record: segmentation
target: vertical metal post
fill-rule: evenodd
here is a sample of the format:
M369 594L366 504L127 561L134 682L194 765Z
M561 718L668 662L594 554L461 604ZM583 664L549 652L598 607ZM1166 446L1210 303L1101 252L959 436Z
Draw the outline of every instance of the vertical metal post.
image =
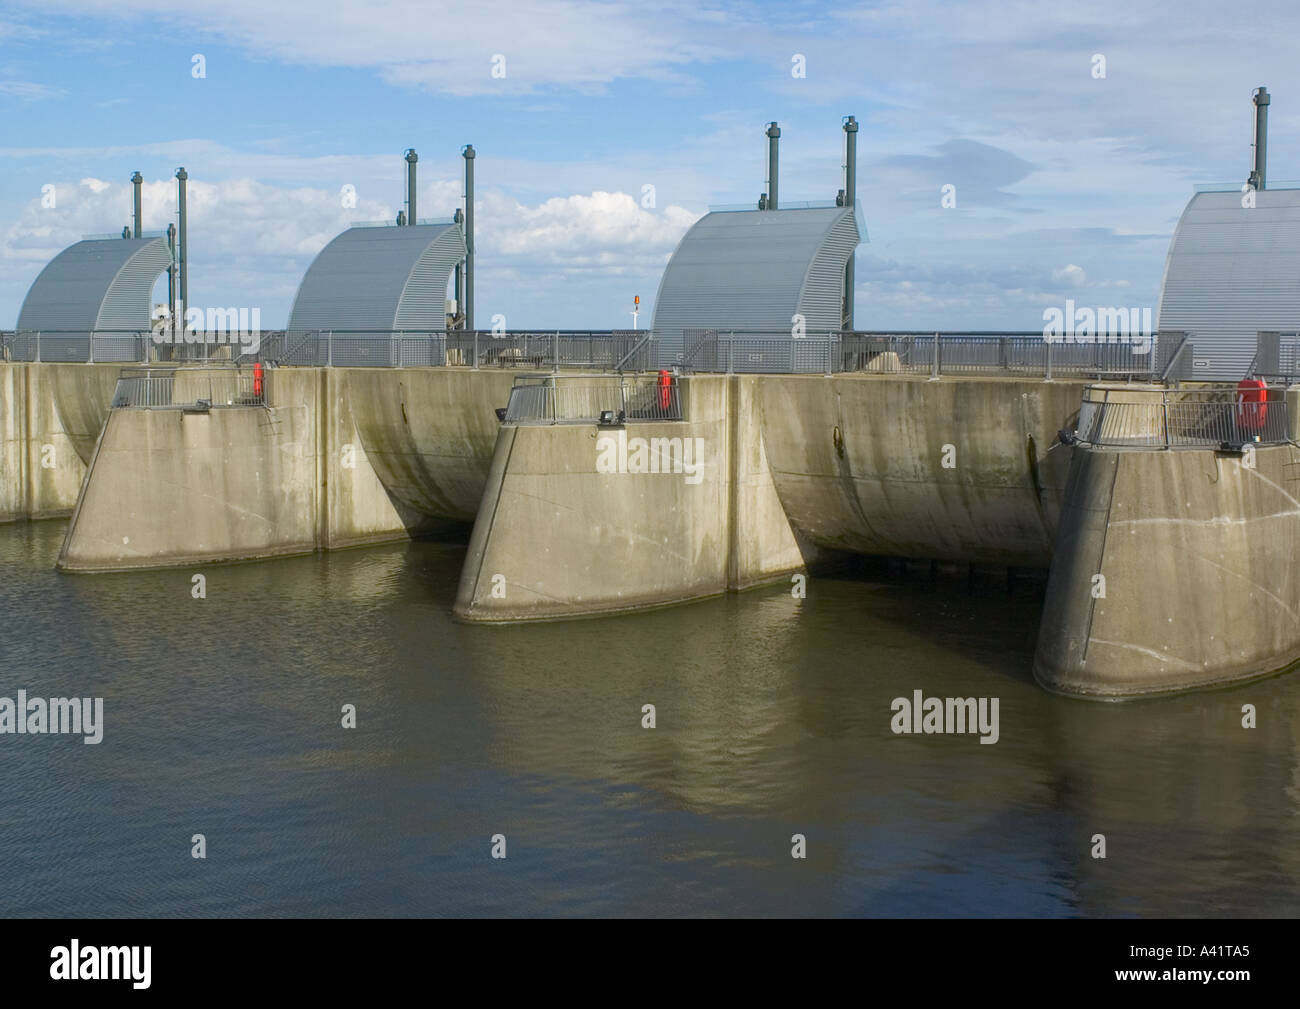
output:
M177 235L175 223L169 223L167 230L167 239L171 262L167 268L168 284L168 302L170 335L174 341L176 330L177 274L177 247L176 243Z
M844 205L850 207L855 206L856 180L856 135L858 131L858 124L854 116L848 116L843 125L846 145ZM845 269L845 286L842 325L844 329L852 329L854 316L855 251L851 251Z
M931 379L937 379L940 374L940 341L939 334L935 333L933 337L931 371Z
M179 301L183 309L188 309L188 265L186 187L188 175L183 166L177 170L176 177L178 181L178 202L179 284Z
M727 374L732 374L734 369L734 331L729 331L728 348L728 357Z
M137 170L130 179L133 185L133 237L137 239L142 238L142 208L141 189L143 178Z
M560 360L559 337L559 331L557 330L554 335L553 340L553 371L558 373Z
M458 261L454 269L454 289L456 310L454 318L460 325L453 325L453 329L459 328L463 330L463 312L464 308L462 287L463 283L462 278L463 261ZM461 214L458 209L457 214Z
M1259 87L1252 98L1256 108L1255 151L1252 178L1255 188L1263 191L1266 187L1267 114L1270 97L1265 87Z
M417 172L416 165L418 161L418 155L412 147L405 152L405 159L408 165L407 180L407 225L412 226L417 225Z
M778 148L781 131L778 124L774 121L769 124L765 134L769 139L769 185L767 197L766 210L778 210Z
M327 364L332 367L333 363L332 358L332 330L327 331Z
M476 156L473 145L467 145L461 154L465 160L465 230L464 234L466 247L465 267L463 276L465 309L463 313L465 328L474 329L473 311L474 307L474 253L475 249L474 230L474 160Z
M1045 341L1046 354L1045 355L1046 362L1045 367L1045 381L1052 381L1052 351L1053 343L1050 341Z
M479 366L479 335L477 330L473 330L473 358L472 367L477 370Z
M40 363L41 359L40 352L40 347L41 335L40 331L36 331L35 338L35 357L34 359L36 363Z

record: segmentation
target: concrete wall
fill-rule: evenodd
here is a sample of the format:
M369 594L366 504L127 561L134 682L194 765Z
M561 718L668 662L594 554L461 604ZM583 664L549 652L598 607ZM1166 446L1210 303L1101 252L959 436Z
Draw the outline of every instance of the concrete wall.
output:
M424 526L426 517L403 504L388 492L372 465L372 458L358 430L358 418L379 404L353 396L353 383L359 376L364 378L369 369L279 369L273 374L272 393L275 402L287 406L301 401L312 403L316 443L315 451L317 491L315 501L317 548L333 549L402 538ZM305 371L316 398L285 386L281 381L282 375L297 378Z
M1241 457L1209 450L1125 451L1074 447L1066 502L1052 566L1034 666L1035 675L1047 688L1078 695L1120 697L1210 685L1271 673L1300 659L1300 455L1300 450L1291 445L1257 448L1253 469Z
M177 410L115 409L110 417L63 546L57 566L68 571L116 570L308 552L316 547L316 492L315 419L309 406L216 409L204 414L187 414Z
M978 379L859 375L819 376L766 376L760 379L758 401L767 459L780 500L793 527L821 547L871 554L1045 568L1049 565L1069 460L1056 438L1058 430L1075 425L1085 383L982 378Z
M27 400L26 393L26 368L22 365L0 363L0 523L27 517L27 476L26 471L28 448L26 429Z
M681 380L686 421L599 429L594 424L500 427L492 410L507 403L512 372L468 369L275 369L267 408L114 411L98 437L119 365L0 364L0 518L65 514L81 487L59 564L68 571L101 571L273 556L405 537L436 519L476 519L455 609L463 620L494 622L565 618L683 602L787 577L827 550L1051 568L1034 673L1048 688L1082 696L1122 697L1216 684L1273 672L1300 659L1300 447L1258 447L1251 468L1239 457L1207 450L1125 451L1060 446L1055 432L1074 424L1084 383L898 376L692 376ZM636 472L635 438L701 446L684 459L698 471ZM632 462L631 472L601 472L602 450L607 460ZM1300 388L1288 391L1293 429L1300 414Z
M392 496L414 513L472 521L477 513L500 427L494 409L506 406L514 375L507 370L441 369L347 369L347 394L357 431L369 461Z
M599 429L595 424L502 426L460 583L455 611L462 620L497 622L572 617L688 601L778 578L804 566L805 556L787 522L766 469L761 430L754 408L757 378L750 376L695 376L684 380L685 422L628 423L623 430ZM636 472L636 439L697 439L680 472ZM627 472L600 472L598 461L622 455L620 441L627 446Z
M123 364L37 364L27 366L32 370L34 385L49 391L42 394L52 396L59 423L83 465L88 465L98 438L103 428Z
M0 521L62 517L72 512L93 449L107 414L121 364L14 363L4 362L0 364Z
M765 376L732 376L730 380L729 423L729 453L732 511L729 523L731 546L728 588L738 590L769 582L816 560L823 553L812 541L792 526L775 484L769 462L767 441L770 428L762 411Z
M487 372L458 372L453 379L425 370L286 368L270 372L268 408L219 408L203 415L174 410L113 410L76 509L58 565L68 571L102 571L267 557L405 538L435 518L466 519L483 491L497 424L490 404L505 405L510 376ZM398 493L390 493L381 477L391 478Z
M625 438L703 437L707 462L699 485L687 484L679 474L598 474L596 425L503 427L459 591L456 613L466 620L505 621L570 617L694 599L779 578L801 568L822 548L875 554L1048 567L1069 463L1055 436L1076 418L1084 383L865 376L694 376L684 379L685 424L628 424Z

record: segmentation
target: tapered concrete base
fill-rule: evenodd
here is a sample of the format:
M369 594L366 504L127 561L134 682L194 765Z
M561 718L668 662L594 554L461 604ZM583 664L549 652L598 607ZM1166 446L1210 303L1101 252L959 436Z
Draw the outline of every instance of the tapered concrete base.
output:
M785 578L803 568L816 552L795 536L768 473L754 398L754 379L741 376L705 376L686 379L687 421L627 424L625 428L601 428L593 424L502 427L461 579L455 612L462 620L495 623L572 618L686 602Z
M283 368L269 374L269 406L213 408L210 413L186 413L176 409L118 409L111 413L89 469L57 566L71 572L113 571L274 557L402 539L438 520L471 521L481 498L498 426L492 407L507 402L510 377L468 370Z
M1071 695L1113 699L1213 686L1279 672L1300 659L1300 449L1285 445L1257 448L1252 458L1209 450L1119 450L1075 447L1052 565L1034 665L1035 676L1046 688Z

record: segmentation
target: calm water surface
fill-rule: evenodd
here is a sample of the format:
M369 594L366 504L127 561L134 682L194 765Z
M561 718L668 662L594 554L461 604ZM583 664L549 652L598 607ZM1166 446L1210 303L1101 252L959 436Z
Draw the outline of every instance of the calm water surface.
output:
M86 577L53 572L66 523L0 525L0 696L103 696L107 728L98 747L74 737L0 735L0 914L12 916L841 915L1294 915L1300 912L1300 675L1167 700L1112 705L1048 696L1029 676L1043 587L1007 588L863 571L814 577L802 602L780 587L657 612L564 624L493 628L456 624L450 613L465 546L423 542L257 564L207 567L207 600L191 599L190 570ZM977 736L894 736L890 700L918 689L935 696L1000 697L1000 742L981 746ZM808 859L790 858L791 834L807 836ZM1242 704L1257 706L1258 729L1241 729ZM490 858L491 835L507 836L507 859ZM206 835L208 859L190 857L192 834ZM1090 858L1092 834L1106 835L1107 859ZM656 704L658 728L641 729L641 707ZM357 706L358 728L342 729L340 708Z

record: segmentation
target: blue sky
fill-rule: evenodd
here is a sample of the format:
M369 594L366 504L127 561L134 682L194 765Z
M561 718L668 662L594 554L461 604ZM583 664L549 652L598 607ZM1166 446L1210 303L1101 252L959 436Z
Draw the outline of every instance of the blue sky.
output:
M1300 16L1291 4L1115 3L709 3L603 2L432 4L406 0L345 4L280 0L178 5L170 0L6 0L0 29L0 328L13 326L27 288L48 259L84 234L117 231L130 220L130 173L145 175L145 228L161 228L174 215L176 166L188 168L192 304L261 307L264 327L281 325L312 256L351 221L393 218L403 202L404 148L420 152L420 216L449 216L461 196L461 146L477 148L477 322L502 313L510 327L624 328L634 294L650 311L664 264L684 231L712 204L753 201L765 186L767 120L782 124L782 200L831 199L841 184L842 115L860 119L858 204L871 240L858 249L857 326L864 329L1040 329L1046 305L1156 306L1169 237L1195 182L1244 181L1250 165L1255 86L1271 90L1269 178L1299 178L1300 71L1293 52ZM957 207L940 207L943 185L956 186ZM357 208L342 207L341 186L356 187ZM1106 57L1106 78L1093 77L1093 54ZM193 54L204 56L206 78L192 76ZM41 206L45 184L55 186L56 207ZM806 77L791 75L795 54L805 57ZM495 55L505 56L505 78L491 75ZM654 207L642 206L643 186L654 185Z

